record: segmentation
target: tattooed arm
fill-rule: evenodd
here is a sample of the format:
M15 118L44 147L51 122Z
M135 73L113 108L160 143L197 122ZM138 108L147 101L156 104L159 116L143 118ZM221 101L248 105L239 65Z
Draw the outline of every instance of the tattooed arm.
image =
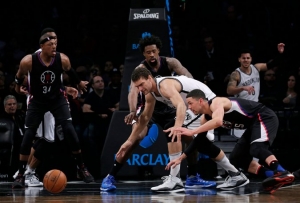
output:
M190 78L194 78L193 77L189 71L180 63L180 61L175 58L171 58L167 57L166 59L168 64L168 66L171 72L173 72L173 70L176 74L180 75L184 75Z
M233 71L230 76L230 78L227 87L227 94L230 95L234 95L238 94L243 91L247 91L249 93L247 94L252 94L254 91L254 87L252 86L247 86L237 87L240 81L240 73L237 71Z

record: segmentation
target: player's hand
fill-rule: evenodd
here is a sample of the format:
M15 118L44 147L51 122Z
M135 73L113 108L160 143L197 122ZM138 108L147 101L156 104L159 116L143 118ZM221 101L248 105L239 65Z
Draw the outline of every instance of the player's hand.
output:
M284 43L280 43L277 45L278 51L281 55L284 51L285 44Z
M132 120L137 120L136 112L130 112L129 114L125 116L124 121L127 125L131 125L132 124Z
M166 132L164 133L170 132L168 136L171 137L172 137L172 142L174 142L175 138L177 138L177 142L181 142L181 132L177 130L176 131L177 127L171 127L167 129L162 131Z
M165 168L165 170L170 170L171 167L174 168L181 163L181 159L180 158L176 158L178 159L175 159L169 162Z
M178 134L189 136L193 136L195 133L193 131L183 127L177 127L176 130Z
M245 86L243 87L244 91L247 91L250 96L252 94L255 93L255 90L253 86Z
M77 85L78 91L79 89L80 94L83 94L83 92L87 92L87 84L90 82L86 81L82 81Z
M66 87L66 93L71 96L72 96L73 99L77 98L78 94L78 90L72 87Z
M116 155L116 158L122 158L126 155L124 154L129 150L132 145L132 142L128 140L120 147L120 148Z
M19 93L20 94L25 95L29 94L29 93L26 87L24 86L20 86Z

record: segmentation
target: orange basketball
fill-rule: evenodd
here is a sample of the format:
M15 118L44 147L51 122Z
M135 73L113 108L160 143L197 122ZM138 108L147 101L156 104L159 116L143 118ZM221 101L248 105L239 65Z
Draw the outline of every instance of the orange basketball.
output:
M55 169L53 170L51 170L46 173L43 180L43 183L46 190L52 193L58 193L64 190L66 186L67 182L67 179L65 175L62 171Z

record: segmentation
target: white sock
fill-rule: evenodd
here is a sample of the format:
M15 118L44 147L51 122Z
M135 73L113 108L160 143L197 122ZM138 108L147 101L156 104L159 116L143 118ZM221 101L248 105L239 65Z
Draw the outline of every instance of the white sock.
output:
M239 171L230 163L228 158L225 156L221 159L223 160L218 161L214 161L219 165L225 170L228 172L229 171L231 171L235 173Z
M170 171L170 175L174 176L175 177L179 177L180 179L180 164L175 167L176 168L171 167ZM180 152L173 154L169 154L170 161L171 161L179 157L180 157L181 153L182 152Z

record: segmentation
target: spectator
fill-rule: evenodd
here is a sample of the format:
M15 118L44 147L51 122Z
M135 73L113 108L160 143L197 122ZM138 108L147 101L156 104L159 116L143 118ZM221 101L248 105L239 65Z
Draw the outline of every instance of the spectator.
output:
M120 98L122 85L121 78L122 80L121 72L116 68L114 68L110 73L110 81L111 81L108 86L108 89L112 91L111 92L118 102L120 101Z
M227 63L224 57L223 56L224 54L220 47L216 46L215 45L212 35L208 35L204 37L203 42L204 49L200 52L200 59L201 69L203 70L204 78L197 78L200 80L205 82L212 90L214 92L218 95L225 95L226 93L226 89L224 88L225 89L219 88L226 86L223 84L224 79L226 75L226 70L225 72L224 67L227 67ZM195 78L197 79L196 75Z
M114 111L118 109L118 103L115 99L111 94L110 90L105 89L103 80L101 76L95 76L91 81L91 85L94 90L88 94L84 102L82 109L83 109L84 117L88 125L84 132L84 137L85 145L89 147L90 153L89 151L90 157L97 157L96 159L92 158L93 165L90 170L94 172L95 177L100 178L100 168L97 167L101 164L97 162L95 166L95 160L101 161L100 160L102 150L106 137L111 118Z
M122 77L123 77L123 73L125 68L124 64L122 64L119 66L119 70L120 72Z
M299 102L300 104L298 97L299 86L298 85L299 79L296 74L292 73L291 72L288 76L287 84L282 97L280 98L282 106L285 108L289 109L293 109L297 106L299 106Z
M20 151L20 147L23 137L23 135L25 131L24 127L25 125L25 116L24 112L17 110L17 101L14 95L7 95L4 99L4 111L1 115L1 118L6 118L10 120L14 123L14 140L13 161L11 170L13 171L17 170L18 166L18 162Z
M259 97L259 101L269 107L273 109L277 108L280 102L279 103L280 97L280 90L281 88L276 78L276 75L274 70L270 69L265 72L263 80L261 84L261 89Z
M108 60L105 63L105 65L103 73L102 72L102 77L104 81L105 87L107 87L110 82L110 72L113 70L114 66L112 61Z

